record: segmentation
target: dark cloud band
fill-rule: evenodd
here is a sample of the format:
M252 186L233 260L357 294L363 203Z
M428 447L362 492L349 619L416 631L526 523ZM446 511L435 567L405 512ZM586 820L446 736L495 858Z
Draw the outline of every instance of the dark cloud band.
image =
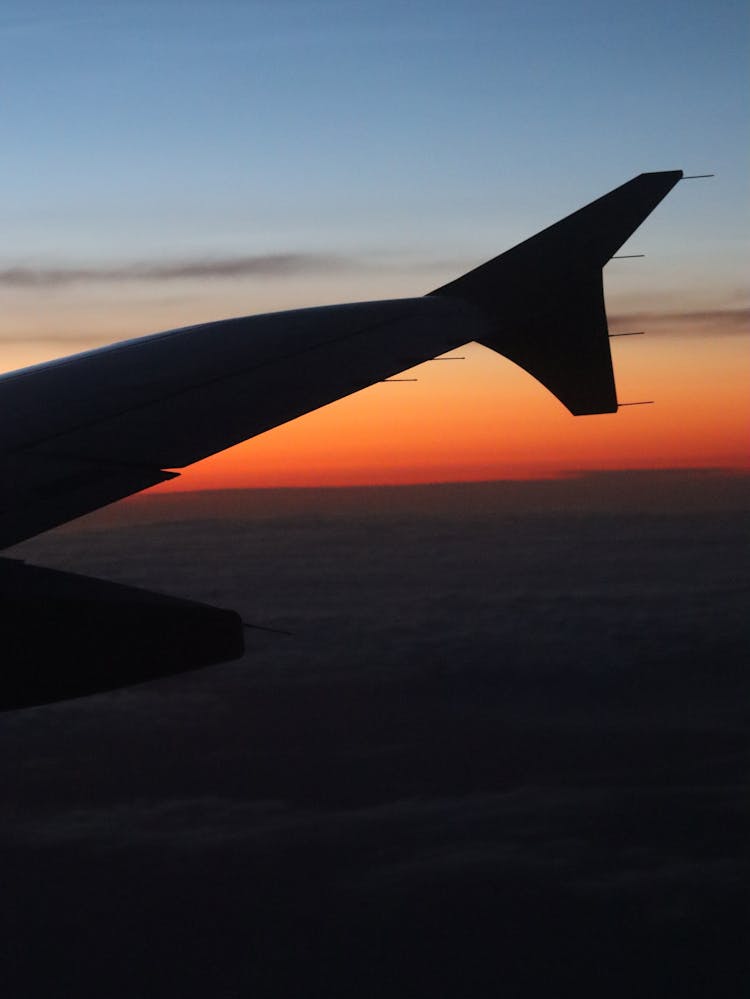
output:
M308 253L287 253L244 256L233 258L177 261L165 263L137 263L107 267L48 268L42 267L13 267L0 270L0 286L12 288L49 288L81 283L156 282L164 281L217 278L258 277L272 278L344 271L348 265L347 260L331 255Z
M655 310L609 315L609 330L614 333L621 329L651 331L659 334L686 335L747 334L750 330L750 308L745 307L723 309L663 312Z

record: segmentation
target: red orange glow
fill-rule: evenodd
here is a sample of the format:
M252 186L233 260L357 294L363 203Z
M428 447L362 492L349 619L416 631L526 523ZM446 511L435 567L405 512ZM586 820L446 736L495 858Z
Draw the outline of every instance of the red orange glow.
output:
M655 400L655 405L627 408L613 415L573 418L544 388L510 362L476 345L461 349L462 362L423 365L412 372L419 382L380 384L185 469L179 479L156 488L160 490L418 483L554 476L575 470L696 467L747 468L750 415L748 359L739 338L647 338L633 341L615 341L613 348L620 401Z
M418 382L379 384L182 470L179 478L155 488L160 491L266 487L392 484L550 477L574 471L644 468L747 468L750 435L750 351L740 335L712 335L709 329L681 336L665 334L612 340L619 401L656 400L654 405L623 409L612 415L574 418L534 379L507 360L474 344L455 352L467 359L450 363L427 363L412 371ZM7 370L59 355L59 343L32 340L4 353Z

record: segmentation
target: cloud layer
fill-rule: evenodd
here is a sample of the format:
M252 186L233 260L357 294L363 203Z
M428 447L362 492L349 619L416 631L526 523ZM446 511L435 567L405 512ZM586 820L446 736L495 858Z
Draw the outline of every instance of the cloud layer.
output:
M634 330L642 330L660 335L748 335L750 331L750 308L746 307L733 308L685 311L639 311L609 315L609 331L616 332L621 329Z
M175 507L170 522L62 532L27 542L16 555L236 608L250 621L290 629L292 637L249 632L248 654L239 662L139 688L0 717L0 764L6 811L0 835L6 982L18 994L52 994L62 980L76 996L335 995L491 996L560 993L631 996L634 992L731 995L739 982L746 868L747 563L743 546L745 515L715 510L678 514L495 510L480 486L481 502L399 507L381 490L365 513L344 492L339 508L242 510L241 495L220 521L181 519Z
M49 267L45 266L16 266L0 269L0 287L21 290L59 289L77 285L98 285L132 283L154 284L168 282L247 278L293 278L305 275L339 274L364 266L364 261L332 254L303 252L290 252L203 259L142 262L104 266ZM699 310L652 310L612 313L609 317L610 331L641 329L660 335L724 335L747 334L750 330L750 308L742 306ZM423 264L418 267L413 262L408 265L408 270L438 269L436 264ZM382 269L385 262L371 260L367 266ZM454 264L456 270L461 270L461 264Z
M229 258L162 262L144 262L104 267L11 267L0 270L0 285L9 288L54 288L81 283L162 282L166 281L248 277L292 277L306 274L335 273L346 269L352 265L343 258L332 255L311 253L281 253L241 256Z

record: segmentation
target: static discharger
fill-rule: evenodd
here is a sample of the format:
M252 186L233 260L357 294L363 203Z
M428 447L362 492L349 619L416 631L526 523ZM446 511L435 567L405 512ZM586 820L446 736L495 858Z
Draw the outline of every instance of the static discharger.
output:
M692 175L683 176L680 180L696 179L711 178L717 176L712 173L706 173L708 174Z
M293 636L293 632L268 626L264 626L247 622L242 620L242 626L248 630L254 630L289 636Z
M609 338L628 336L641 335L645 335L645 331L636 331L632 332L609 333Z
M618 408L630 406L646 405L650 404L654 404L654 400L649 400L645 401L639 401L633 402L617 403Z
M466 359L465 356L450 356L448 357L439 357L424 359L414 358L404 361L404 369L428 363L447 361L462 361ZM395 379L386 379L389 380L397 380Z
M627 259L642 258L646 256L643 252L638 254L616 255L610 258L614 260L621 259Z
M419 380L416 378L389 378L380 381L384 383L407 382L416 382Z

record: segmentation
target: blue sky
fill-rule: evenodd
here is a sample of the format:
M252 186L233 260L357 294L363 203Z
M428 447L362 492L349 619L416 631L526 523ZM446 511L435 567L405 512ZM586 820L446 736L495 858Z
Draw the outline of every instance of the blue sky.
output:
M716 180L681 185L635 239L650 261L620 274L613 295L686 294L692 307L736 305L745 284L748 174L747 21L744 4L731 2L457 2L443 3L227 2L5 2L0 17L0 108L2 115L0 267L85 268L270 254L323 254L338 262L274 280L174 281L116 290L78 282L64 288L1 288L9 297L3 334L25 331L93 325L106 303L115 334L144 332L198 318L345 299L419 293L508 246L643 170L684 168L687 172L716 172Z

